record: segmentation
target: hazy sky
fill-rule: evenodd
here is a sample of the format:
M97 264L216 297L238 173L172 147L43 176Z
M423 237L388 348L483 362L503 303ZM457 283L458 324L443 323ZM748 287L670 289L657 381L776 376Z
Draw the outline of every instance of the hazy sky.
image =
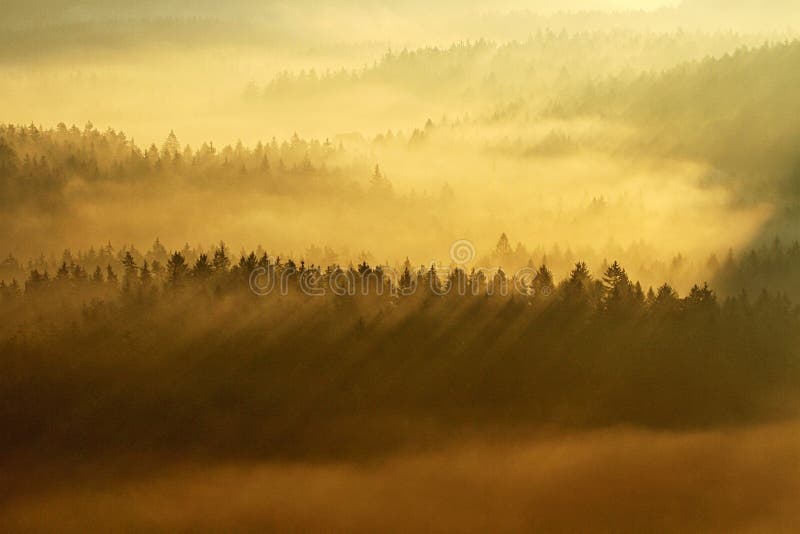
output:
M430 215L436 238L420 244L419 231L385 227L349 246L373 251L385 259L409 254L434 258L455 237L467 235L489 249L503 231L533 246L542 234L548 242L580 246L613 237L623 243L658 242L667 258L679 249L699 257L750 241L771 213L769 204L730 209L733 194L707 185L710 163L648 152L638 145L628 150L630 161L614 156L634 138L659 135L661 126L578 118L550 121L537 117L550 102L580 96L588 83L619 75L662 70L710 55L717 56L765 41L759 32L719 38L728 21L753 21L744 15L756 5L746 0L732 3L740 9L720 11L720 0L686 0L686 8L657 13L590 13L548 17L508 12L516 8L542 13L560 10L646 10L675 4L674 0L567 0L557 4L540 0L445 0L432 4L422 0L232 1L144 0L138 3L91 0L13 0L3 5L2 26L95 19L96 23L0 33L0 114L6 122L52 127L60 122L123 131L140 145L161 144L170 130L195 149L208 140L217 146L301 137L323 140L362 134L368 139L390 130L408 135L431 119L444 126L449 119L478 118L474 126L442 129L427 141L427 149L348 143L345 164L359 160L367 169L380 162L399 195L438 195L446 183L456 191L454 208ZM335 241L340 232L288 235L285 230L264 236L271 212L258 206L220 235L204 230L188 215L182 218L192 229L173 224L174 238L213 241L222 238L253 244L262 238L286 248L317 243L344 245ZM306 80L283 92L266 90L284 72L365 72L391 50L436 46L442 50L420 49L418 58L392 62L362 78L347 76L323 83ZM151 240L158 230L138 223L139 236L124 226L117 235L94 220L110 218L92 206L85 209L85 227L100 229L90 240ZM595 196L616 204L604 227L608 235L598 236L595 219L582 213ZM786 22L793 6L773 0L763 16ZM497 42L482 52L451 45L483 38ZM525 43L538 29L552 30L552 41ZM295 211L324 219L318 208L284 203ZM675 32L690 24L711 26L707 33ZM643 210L648 213L647 224L630 224ZM367 174L346 177L366 186ZM148 213L167 212L153 203ZM387 247L384 233L396 235ZM207 16L240 20L205 20ZM86 241L87 233L71 233ZM518 198L536 199L520 205Z
M282 0L257 1L253 0L233 0L224 4L203 0L191 2L184 0L170 0L159 2L148 0L132 3L115 0L101 2L94 0L75 1L69 0L11 0L3 3L4 19L0 24L10 26L20 21L31 23L66 20L83 20L96 17L189 16L234 16L242 14L265 13L277 8L295 8L307 3L315 9L334 7L368 9L378 8L399 12L410 8L436 12L444 8L463 12L476 9L493 11L514 10L522 9L545 13L574 10L605 10L650 9L678 4L678 0L564 0L558 3L542 0L503 0L492 2L482 0L460 1L445 0L434 5L416 0L407 0L399 2L338 0L308 3L304 0L289 2Z

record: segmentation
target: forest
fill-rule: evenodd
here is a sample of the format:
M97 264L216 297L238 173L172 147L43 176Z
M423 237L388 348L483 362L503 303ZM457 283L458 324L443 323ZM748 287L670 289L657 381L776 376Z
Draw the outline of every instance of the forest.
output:
M800 8L790 0L443 0L229 1L7 0L0 8L0 532L407 532L790 533L800 521L800 95Z
M684 297L667 284L645 289L616 261L595 279L586 264L578 261L567 278L558 282L546 265L511 275L499 270L402 266L397 273L381 266L320 266L254 252L236 259L222 242L210 253L167 251L158 241L142 260L127 251L116 256L111 245L76 262L65 260L53 274L34 268L24 282L0 283L3 304L2 339L6 370L3 377L4 452L31 451L31 446L105 453L120 448L203 450L210 454L365 454L378 452L412 439L407 427L425 426L427 439L447 435L451 427L478 429L483 425L557 424L577 428L626 423L661 428L688 428L785 417L798 400L798 309L782 293L742 293L721 299L708 284L696 285ZM282 282L270 292L258 292L251 274L260 268ZM405 423L398 433L382 426L397 418ZM298 411L304 413L300 427L288 423ZM342 431L350 437L343 443L335 438Z

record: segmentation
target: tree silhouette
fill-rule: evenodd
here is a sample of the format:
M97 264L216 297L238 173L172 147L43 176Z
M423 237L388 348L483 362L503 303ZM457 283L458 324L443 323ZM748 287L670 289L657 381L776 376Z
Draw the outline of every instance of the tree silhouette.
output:
M230 266L230 260L228 257L228 252L224 242L220 241L219 245L214 252L214 255L212 264L215 271L227 271Z
M109 264L108 263L106 270L106 283L110 284L111 285L116 285L118 281L118 278L111 265Z
M603 306L606 311L617 312L627 312L632 310L637 298L635 289L626 272L616 260L603 274L603 288L604 292L602 302Z
M145 260L140 271L139 276L140 283L144 286L148 286L152 282L153 276L151 270L149 269L147 261Z
M131 289L132 284L134 284L137 279L137 267L134 259L130 251L126 251L124 256L121 262L123 267L123 289L127 291Z
M199 256L194 265L192 271L192 275L200 279L206 279L212 275L214 269L212 264L210 263L207 255L203 253Z
M180 252L176 251L171 255L166 267L168 282L173 287L178 287L183 286L185 279L190 271L186 264L184 256Z

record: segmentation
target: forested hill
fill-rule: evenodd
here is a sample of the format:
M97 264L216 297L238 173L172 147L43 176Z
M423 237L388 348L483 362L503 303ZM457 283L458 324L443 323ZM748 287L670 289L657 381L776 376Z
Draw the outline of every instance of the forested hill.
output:
M21 290L19 284L0 284L0 348L5 360L0 379L0 424L7 430L0 438L2 455L47 451L99 454L119 451L184 454L194 451L223 456L258 455L277 456L364 455L445 438L448 434L490 429L501 434L534 425L586 428L632 424L665 429L697 428L773 420L793 413L800 384L798 311L781 296L732 297L720 302L711 287L698 285L682 298L668 285L646 292L615 262L597 279L582 262L560 283L544 265L524 279L498 272L404 268L395 279L380 267L368 266L326 268L250 254L235 262L222 246L190 263L179 251L170 254L164 266L124 255L121 270L65 264L50 276L34 270ZM251 277L259 268L282 281L269 292Z
M644 70L661 71L686 61L721 55L745 44L760 44L765 37L732 32L716 33L696 33L676 32L659 34L623 29L588 32L568 32L545 28L533 31L520 41L500 42L484 39L463 41L447 46L431 46L414 49L402 48L388 51L378 60L359 69L344 69L332 71L311 66L305 70L283 72L256 90L262 90L265 98L319 95L331 91L354 90L360 87L380 85L403 91L424 91L428 97L446 95L483 102L501 102L522 98L534 100L552 96L555 91L562 91L606 77L640 72Z
M756 243L772 240L773 235L791 235L800 230L800 96L796 88L800 85L800 41L790 41L753 48L742 48L734 53L684 64L660 74L644 74L631 81L619 79L591 84L577 96L561 98L551 109L552 116L565 117L589 116L631 124L636 128L635 138L626 150L634 154L643 152L691 159L709 164L713 170L706 178L707 186L720 186L735 195L741 204L767 203L773 206L774 214L755 239Z
M593 84L574 99L563 99L553 112L575 115L586 114L634 122L640 129L639 144L658 151L676 153L710 161L734 176L747 176L749 180L763 178L774 192L796 192L796 170L800 155L800 94L796 91L800 80L800 42L793 41L752 48L741 48L734 53L687 63L660 73L643 74L632 81L614 80ZM795 181L776 183L775 179L795 177Z
M122 184L150 184L154 187L165 187L185 180L184 184L196 187L218 188L235 183L243 187L255 187L262 192L286 193L299 192L306 196L335 191L346 194L347 190L357 186L342 176L343 169L336 163L345 150L331 141L305 140L297 136L279 142L275 139L248 149L240 143L234 146L215 147L213 142L203 144L195 149L181 143L171 131L161 146L140 147L123 133L111 129L101 132L89 122L83 129L61 123L54 130L35 126L0 125L0 204L9 210L26 207L31 203L58 207L70 183L91 184L96 187L111 183ZM374 167L360 166L351 162L346 166L349 176L363 176L365 185Z

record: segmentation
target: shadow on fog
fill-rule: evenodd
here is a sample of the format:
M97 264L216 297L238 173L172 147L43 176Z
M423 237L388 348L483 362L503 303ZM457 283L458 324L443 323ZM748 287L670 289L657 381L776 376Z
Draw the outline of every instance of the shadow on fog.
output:
M693 433L660 433L621 429L505 442L468 440L434 452L393 455L365 463L202 463L184 459L164 463L139 475L121 474L119 466L101 462L69 473L71 483L21 495L0 507L0 520L7 532L40 531L82 532L88 527L103 530L248 530L355 532L481 532L501 530L507 532L631 532L652 531L697 532L791 532L799 519L796 503L800 498L800 427L794 422L778 425ZM43 484L62 473L38 471ZM6 478L31 477L30 473L11 471Z

